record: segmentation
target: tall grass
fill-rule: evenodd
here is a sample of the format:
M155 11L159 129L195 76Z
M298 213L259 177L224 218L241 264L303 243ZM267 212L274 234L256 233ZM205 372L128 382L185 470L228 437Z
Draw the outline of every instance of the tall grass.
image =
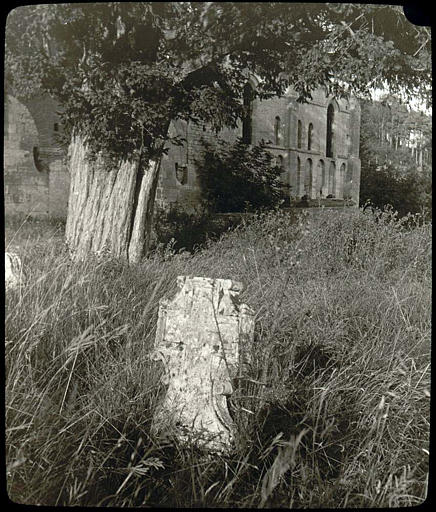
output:
M27 284L6 295L6 443L8 495L18 503L56 505L276 507L377 507L415 505L424 501L427 491L429 436L431 253L431 226L410 217L399 221L391 211L377 216L349 210L297 217L280 211L261 215L194 254L172 252L171 248L157 252L137 266L127 267L120 261L95 259L73 265L63 247L60 226L29 223L7 227L6 246L14 235L13 245L23 257ZM203 453L168 441L164 446L150 434L150 422L162 392L160 367L147 358L155 335L159 299L174 293L178 274L238 279L247 285L241 298L256 311L256 329L251 362L244 379L235 382L236 390L229 405L238 429L234 451L227 456Z

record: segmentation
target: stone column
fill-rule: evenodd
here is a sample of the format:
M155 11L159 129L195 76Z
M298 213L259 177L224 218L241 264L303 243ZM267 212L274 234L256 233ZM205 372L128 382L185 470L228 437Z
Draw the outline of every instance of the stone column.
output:
M175 437L184 443L191 443L213 451L225 451L231 448L234 435L234 425L227 406L227 398L233 391L233 379L243 371L243 364L249 360L249 352L254 333L254 313L248 306L239 302L238 295L243 289L242 284L230 280L180 276L177 278L178 290L172 300L161 300L160 305L155 345L151 359L163 361L165 375L164 383L168 385L164 399L156 411L151 428L155 435Z
M361 112L360 104L357 99L353 99L352 106L353 107L350 111L349 131L350 133L350 156L352 157L359 158L360 136Z
M352 171L352 187L351 192L352 200L358 208L359 202L360 186L361 162L359 156L360 133L361 111L360 105L357 99L353 99L352 104L352 108L350 111L350 124L349 128L351 136L350 147L350 154L348 162L348 166Z
M287 134L287 140L285 146L292 149L297 147L297 121L298 123L297 106L295 100L291 100L288 105L287 110L288 111L287 118L288 116L287 123L288 127Z
M298 197L297 182L297 154L294 150L289 150L289 183L291 187L290 192L290 197Z
M351 196L352 201L354 202L354 206L359 207L360 188L361 166L361 162L359 158L351 157L348 161L348 165L352 172Z

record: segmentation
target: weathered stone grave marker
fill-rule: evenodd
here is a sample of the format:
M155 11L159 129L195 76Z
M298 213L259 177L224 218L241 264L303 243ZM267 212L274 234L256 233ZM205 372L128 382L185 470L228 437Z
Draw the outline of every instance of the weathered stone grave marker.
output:
M15 288L19 286L22 281L22 263L20 257L15 253L11 253L5 252L5 284L6 290Z
M227 405L227 398L233 391L232 380L241 371L243 363L248 361L248 354L254 333L254 312L246 305L240 303L238 297L243 288L242 284L224 279L178 276L178 291L172 300L161 300L154 351L151 358L164 362L165 382L168 386L165 397L154 415L152 429L156 434L170 433L183 442L192 442L209 450L226 451L231 447L234 431L234 426Z

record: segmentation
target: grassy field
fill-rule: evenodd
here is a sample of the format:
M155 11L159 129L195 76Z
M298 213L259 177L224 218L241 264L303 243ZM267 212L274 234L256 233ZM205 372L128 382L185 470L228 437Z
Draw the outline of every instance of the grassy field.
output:
M263 214L192 255L161 247L140 265L129 267L116 260L93 260L72 265L62 241L62 225L40 221L8 221L6 228L6 248L21 253L28 284L6 296L6 445L8 494L17 503L48 505L210 507L389 507L417 505L426 498L428 478L430 379L431 226L385 213L380 217L350 209L315 216L278 212ZM179 445L160 445L150 434L150 421L160 395L160 368L146 357L154 341L159 299L175 292L177 274L237 279L247 285L241 298L256 311L256 331L248 377L267 384L263 386L247 380L238 386L232 404L238 434L235 449L230 456L211 456Z

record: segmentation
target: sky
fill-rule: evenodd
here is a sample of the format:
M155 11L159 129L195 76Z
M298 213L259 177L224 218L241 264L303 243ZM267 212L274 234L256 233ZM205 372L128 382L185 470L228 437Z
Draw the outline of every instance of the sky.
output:
M426 115L431 116L432 114L432 109L427 107L422 101L419 97L413 97L408 103L406 100L404 94L404 102L410 105L411 109L422 112ZM372 97L372 101L379 101L384 95L389 94L388 88L378 88L373 90Z

